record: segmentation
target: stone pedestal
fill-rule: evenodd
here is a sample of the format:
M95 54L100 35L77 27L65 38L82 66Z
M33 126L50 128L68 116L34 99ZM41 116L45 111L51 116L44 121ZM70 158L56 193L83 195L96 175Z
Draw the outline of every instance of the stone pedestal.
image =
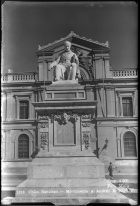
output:
M111 183L105 179L105 175L104 164L99 159L98 160L93 152L96 145L94 140L96 139L95 132L95 119L94 115L96 107L96 101L87 97L94 95L90 87L87 89L76 81L58 81L60 82L55 82L46 89L43 101L33 103L38 117L38 141L41 149L37 156L28 167L28 178L16 188L16 193L15 202L49 202L58 205L77 205L86 204L94 202L127 202L127 198L118 193L115 187Z
M48 202L52 203L56 205L77 205L86 204L94 202L127 202L127 198L117 192L116 188L112 185L110 181L106 180L105 177L104 164L99 161L93 154L88 151L81 152L77 152L77 154L72 154L72 152L67 152L65 151L49 153L47 156L42 153L42 157L38 157L34 159L28 169L28 179L26 180L17 187L16 194L15 202Z

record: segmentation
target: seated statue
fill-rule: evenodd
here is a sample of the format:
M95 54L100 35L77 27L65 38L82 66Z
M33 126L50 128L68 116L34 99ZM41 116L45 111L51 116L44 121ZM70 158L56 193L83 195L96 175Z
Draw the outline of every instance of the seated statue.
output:
M71 51L71 42L67 41L66 41L64 45L65 45L65 52L61 55L58 57L58 59L50 64L50 68L51 70L54 66L55 68L55 81L64 80L75 80L76 78L77 73L79 73L78 67L79 63L79 61L77 55Z

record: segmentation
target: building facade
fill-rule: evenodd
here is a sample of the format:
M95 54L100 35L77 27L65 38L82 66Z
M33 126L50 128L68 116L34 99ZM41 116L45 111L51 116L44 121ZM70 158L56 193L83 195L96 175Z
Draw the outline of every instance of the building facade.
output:
M38 72L16 73L9 72L2 75L2 128L1 132L2 136L2 164L3 168L2 177L2 181L3 191L15 191L16 186L26 178L27 174L27 168L33 158L37 155L38 151L46 145L49 152L51 141L55 148L64 145L69 148L70 145L76 146L80 139L81 150L90 147L100 160L104 162L106 167L111 161L115 166L116 172L128 170L137 172L138 146L138 127L137 123L138 117L138 100L137 77L137 68L128 68L116 70L110 67L110 49L108 43L101 43L82 37L72 32L67 36L46 46L39 46L37 53L38 61ZM54 76L54 70L49 71L49 65L60 53L64 51L64 41L71 41L72 45L72 50L79 56L79 67L81 76L78 80L78 83L69 86L66 81L64 85L57 85L53 86ZM79 113L89 115L86 120L78 119L75 128L75 134L71 141L71 131L72 127L69 122L69 126L63 130L63 135L58 139L60 129L56 122L51 120L51 115L54 114L54 110L59 113L61 109L60 120L65 113L65 107L69 107L69 112L65 115L69 115L70 109L80 116ZM48 124L44 119L46 114L50 117L49 123L45 137L41 132L42 124ZM84 101L89 102L89 107L85 108ZM72 103L67 104L67 100ZM88 113L85 113L85 109L87 109ZM56 119L58 118L59 114L57 114Z

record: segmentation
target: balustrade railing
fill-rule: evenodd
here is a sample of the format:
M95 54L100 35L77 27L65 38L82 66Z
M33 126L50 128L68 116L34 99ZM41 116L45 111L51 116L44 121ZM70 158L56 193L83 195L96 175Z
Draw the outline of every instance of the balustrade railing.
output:
M30 73L10 73L2 74L1 77L1 81L2 83L17 82L35 82L36 79L37 81L37 73L33 72L28 72Z
M138 76L138 70L135 68L124 68L126 69L118 70L112 70L113 78L137 78Z
M34 82L38 79L37 74L36 72L28 72L26 73L10 73L2 74L1 77L1 83L5 83L18 82ZM110 72L112 72L113 79L114 78L137 78L138 76L138 70L135 68L124 68L126 69L119 70L115 70L111 69Z

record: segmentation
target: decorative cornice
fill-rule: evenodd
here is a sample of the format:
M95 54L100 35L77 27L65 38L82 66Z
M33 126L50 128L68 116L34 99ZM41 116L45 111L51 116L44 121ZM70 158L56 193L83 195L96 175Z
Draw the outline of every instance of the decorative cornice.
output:
M39 115L38 118L40 120L49 120L49 116L47 115Z
M73 31L71 31L68 35L63 38L59 38L61 39L55 41L51 43L47 43L49 44L43 46L39 46L38 50L40 51L41 50L46 49L46 48L54 45L63 41L67 39L67 38L76 37L83 40L96 44L100 45L101 46L105 46L103 47L109 48L109 44L108 41L104 43L101 43L97 41L95 41L91 39L84 37L80 37L82 36L78 35Z
M53 115L54 120L60 122L58 123L62 125L63 124L67 124L68 122L69 121L74 122L78 119L78 115L76 113L68 112L63 112L65 113L61 112L57 112L59 113Z

